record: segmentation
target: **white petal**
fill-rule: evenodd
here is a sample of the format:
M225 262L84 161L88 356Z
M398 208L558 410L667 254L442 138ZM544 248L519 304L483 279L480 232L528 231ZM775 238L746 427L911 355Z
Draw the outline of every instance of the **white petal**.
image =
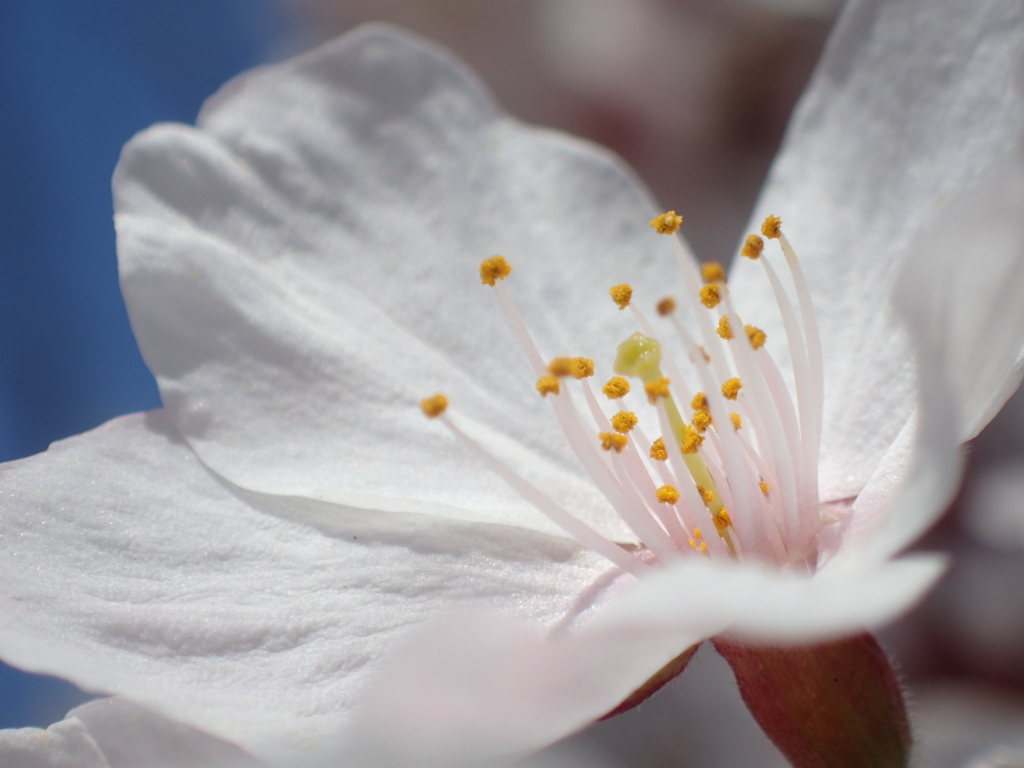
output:
M374 682L351 737L385 765L445 765L487 757L513 756L542 747L606 713L674 656L701 639L726 632L741 640L770 644L811 644L878 627L908 609L944 570L942 557L919 557L900 560L871 570L823 572L812 578L787 576L750 567L694 559L653 573L613 601L576 631L544 637L529 628L491 617L462 616L418 635ZM409 734L409 744L395 742L394 732Z
M36 728L6 729L0 731L0 764L18 768L111 768L81 722L72 716L43 730Z
M914 380L907 340L887 301L901 259L946 202L957 198L968 184L1000 162L1021 136L1024 118L1012 86L1024 24L1017 0L909 2L849 1L810 86L801 101L751 221L752 229L768 214L778 215L804 264L820 320L825 354L826 396L821 471L822 499L832 500L856 496L914 408ZM768 332L769 344L785 337L766 300L768 292L758 266L740 258L731 280L741 311L748 306L746 318Z
M479 284L480 260L502 252L515 270L506 282L545 356L586 355L597 361L598 377L608 377L616 344L634 330L627 313L618 312L606 294L609 286L632 280L638 300L648 306L671 289L678 270L669 243L649 229L652 206L619 161L581 141L524 126L501 114L473 77L443 53L386 28L369 26L296 60L241 76L209 101L196 128L157 125L128 143L113 180L122 284L136 337L179 429L205 462L237 485L264 492L325 498L365 508L447 514L552 530L546 521L419 413L418 400L439 390L448 393L454 413L471 433L582 517L614 535L628 535L578 467L501 319L490 289Z
M88 690L121 693L180 722L238 744L262 758L288 756L326 734L337 733L356 704L356 688L404 629L458 605L501 607L544 627L582 611L613 577L603 560L562 539L504 526L468 524L415 515L381 514L299 499L266 496L234 490L210 473L174 431L166 414L158 412L121 418L85 435L55 444L47 453L0 467L0 549L0 657L19 668L58 675Z

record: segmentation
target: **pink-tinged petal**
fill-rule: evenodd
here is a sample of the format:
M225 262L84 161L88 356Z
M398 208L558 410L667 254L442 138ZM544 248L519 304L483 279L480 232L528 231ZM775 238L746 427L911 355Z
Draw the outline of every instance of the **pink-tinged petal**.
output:
M504 323L491 289L480 284L479 262L501 252L514 268L506 283L545 357L585 355L596 360L598 377L608 378L616 345L635 328L608 298L607 287L629 280L645 307L676 287L678 271L670 244L647 226L654 207L623 164L602 149L558 133L527 127L502 114L471 73L445 53L395 30L368 26L294 60L243 75L209 100L196 127L157 125L128 142L113 180L122 287L137 340L179 430L208 465L237 485L262 492L327 499L362 508L422 512L530 527L563 535L418 411L418 399L442 390L450 397L452 414L468 432L583 519L623 541L631 538L572 457Z
M367 688L367 706L361 713L351 736L366 753L381 754L382 765L447 765L477 759L518 756L564 737L612 709L674 657L703 638L727 633L746 642L799 645L832 639L881 625L908 609L931 585L944 568L942 558L920 557L900 560L869 571L820 574L813 578L766 573L756 567L691 560L653 573L585 619L578 628L545 636L532 628L489 616L455 616L427 632L415 633L403 652L398 653ZM407 743L397 743L394 732L409 734Z
M600 597L618 572L600 558L563 539L506 526L468 524L415 515L382 514L293 498L271 497L237 490L210 472L176 433L166 412L159 411L120 418L92 432L54 444L46 453L0 467L0 657L21 669L58 675L87 690L122 694L177 721L230 741L263 759L293 756L311 742L340 731L358 704L358 688L406 629L459 606L504 610L542 628L568 621Z
M1024 13L1016 0L996 0L979 4L953 0L924 3L855 0L847 4L815 74L796 111L750 224L753 230L767 214L778 215L804 266L818 312L825 357L826 394L820 471L822 500L850 499L859 493L910 415L916 396L912 357L902 323L889 306L889 294L902 262L947 203L960 197L969 185L1002 161L1024 132L1024 114L1013 88L1024 21ZM767 331L770 347L785 337L757 265L739 258L729 282L746 319Z
M906 477L886 503L883 493L872 493L871 504L854 505L853 535L840 558L859 556L889 558L921 535L947 507L959 484L962 461L959 445L977 433L1011 395L1020 381L1024 336L1024 238L1021 214L1024 209L1024 159L1012 152L999 172L975 187L963 199L950 204L917 242L902 266L892 299L907 325L918 367L919 399L912 452L908 458L906 433L878 470L879 476ZM880 483L892 491L893 483Z

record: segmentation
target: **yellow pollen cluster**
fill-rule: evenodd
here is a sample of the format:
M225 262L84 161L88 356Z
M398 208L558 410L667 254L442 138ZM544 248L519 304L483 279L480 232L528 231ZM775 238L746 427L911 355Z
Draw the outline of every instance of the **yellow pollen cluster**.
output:
M693 537L696 539L701 539L702 537L702 533L699 527L695 527L693 531Z
M760 489L764 495L768 495L769 488L768 484L763 480L758 483Z
M637 424L638 420L634 413L625 411L620 411L611 418L611 423L616 432L624 434L628 433Z
M703 392L697 392L692 399L690 405L693 410L698 411L709 411L709 407L706 396Z
M726 282L726 274L722 265L717 262L708 262L701 265L701 270L703 279L705 283L722 282Z
M742 421L740 416L736 413L730 413L730 419L733 425L734 429L738 431L738 430L742 428Z
M627 380L621 377L616 376L609 379L601 389L608 399L618 399L624 397L630 390L630 386Z
M663 485L656 490L656 497L658 502L673 505L679 500L680 496L679 492L671 485Z
M554 376L542 376L537 379L536 385L536 389L541 396L545 397L550 393L557 395L560 393L560 385L558 379Z
M765 332L751 325L746 325L744 328L753 349L757 350L765 344L766 340L766 336Z
M708 489L702 486L697 485L696 488L705 506L709 506L714 499L714 493Z
M684 219L675 213L675 211L669 211L659 215L650 221L650 226L654 228L658 234L674 234L680 227Z
M734 338L732 330L727 317L724 316L720 318L716 332L723 340L731 340Z
M712 417L705 411L695 411L695 412L691 421L692 425L698 432L703 433L712 423Z
M620 284L611 287L608 292L620 310L624 310L630 303L632 296L632 287L628 284Z
M761 228L761 233L766 237L770 239L776 239L780 237L781 233L781 219L776 216L768 216L764 221Z
M565 377L573 374L575 369L572 359L567 357L561 357L553 359L549 364L548 369L549 373L557 377Z
M755 234L749 234L746 238L740 252L741 256L754 260L760 257L764 248L764 242L762 238Z
M670 380L666 378L662 378L645 384L645 391L650 404L654 405L659 397L667 397L669 393L668 387Z
M594 365L593 360L583 357L576 357L572 359L572 369L571 374L575 379L580 380L594 375Z
M479 271L482 284L494 287L497 280L503 279L509 275L512 270L510 266L502 256L497 255L481 262Z
M724 507L717 512L712 515L712 520L719 535L722 535L726 528L727 528L732 524L728 512Z
M598 434L601 440L603 450L607 451L614 449L617 453L621 453L627 443L627 438L623 435L616 433L602 432Z
M681 443L681 449L682 453L687 455L696 453L703 443L704 437L687 425L683 426L683 437Z
M720 303L721 299L718 283L708 283L700 289L699 294L701 303L708 309L713 309Z
M676 308L676 301L670 297L666 297L659 301L656 306L656 309L659 315L663 317L672 314Z
M743 385L739 378L731 378L722 384L721 389L723 397L730 400L736 400L739 392Z
M421 400L420 405L422 412L429 418L435 418L443 414L447 408L448 404L447 398L442 394L438 393L433 396Z
M663 438L659 438L652 443L650 450L650 457L655 460L660 461L666 461L668 457L664 444Z

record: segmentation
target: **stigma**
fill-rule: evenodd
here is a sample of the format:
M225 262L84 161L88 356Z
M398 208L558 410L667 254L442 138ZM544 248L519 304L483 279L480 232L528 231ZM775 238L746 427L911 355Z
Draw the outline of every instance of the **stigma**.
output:
M737 253L761 264L782 319L786 338L775 340L792 361L796 388L791 392L772 357L766 332L745 322L731 298L726 272L717 262L698 266L687 256L677 234L683 219L671 210L650 221L655 234L672 238L686 287L684 296L660 297L654 304L663 327L657 330L637 306L633 289L628 283L611 286L608 293L618 311L629 310L638 330L612 350L601 350L613 374L600 389L605 399L599 400L589 381L599 366L590 357L572 356L577 350L551 350L562 354L544 358L504 284L513 269L502 256L492 256L480 264L481 283L492 289L512 337L535 374L534 389L550 405L570 447L591 480L648 554L642 556L590 528L464 433L448 415L448 399L439 393L420 402L425 416L440 422L542 513L583 544L632 574L684 557L751 559L780 568L815 568L817 534L823 523L818 496L817 469L823 395L822 357L816 317L802 268L777 216L766 219L759 234L747 235ZM795 289L795 306L776 272L765 240L777 243ZM684 355L676 359L666 352L662 340L671 336ZM684 325L676 309L689 307L694 325Z

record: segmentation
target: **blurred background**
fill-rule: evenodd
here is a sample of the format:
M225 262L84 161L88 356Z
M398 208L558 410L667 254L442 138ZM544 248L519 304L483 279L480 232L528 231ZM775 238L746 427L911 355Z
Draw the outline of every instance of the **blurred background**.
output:
M241 70L299 52L368 20L397 23L449 46L476 70L510 112L527 121L560 128L607 145L625 157L664 205L685 213L687 236L701 259L728 261L788 120L841 5L835 0L1 0L0 19L0 461L42 451L53 441L91 428L116 415L159 406L157 390L137 351L118 290L109 181L121 147L134 133L157 121L193 121L204 98ZM906 672L923 743L922 765L955 765L999 743L1024 749L1024 478L1024 399L1018 396L973 445L967 481L956 506L922 546L955 553L954 570L917 611L881 635ZM594 727L578 739L620 766L785 765L744 711L725 665L706 647L683 676L640 709ZM88 697L67 684L0 666L0 727L45 726Z

